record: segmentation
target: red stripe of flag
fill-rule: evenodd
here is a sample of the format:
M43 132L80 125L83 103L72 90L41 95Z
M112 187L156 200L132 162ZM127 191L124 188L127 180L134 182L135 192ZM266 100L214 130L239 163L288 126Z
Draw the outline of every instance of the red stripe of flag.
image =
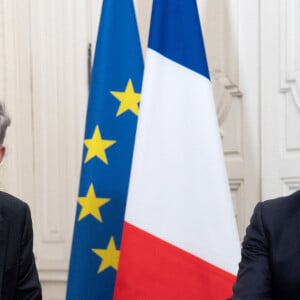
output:
M169 300L181 299L197 300L201 299L214 300L226 299L232 294L231 288L235 280L235 276L205 261L142 230L128 223L125 223L123 233L120 258L114 295L114 300L134 299L135 300Z

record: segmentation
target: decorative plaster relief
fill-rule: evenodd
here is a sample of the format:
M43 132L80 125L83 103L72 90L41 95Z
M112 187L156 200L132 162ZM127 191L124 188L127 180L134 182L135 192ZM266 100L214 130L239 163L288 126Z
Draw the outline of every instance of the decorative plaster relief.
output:
M223 145L224 150L225 154L233 156L240 156L242 147L242 101L241 103L242 94L237 85L233 83L227 75L223 72L219 70L211 70L211 79L214 95L216 106L217 113ZM228 133L226 136L226 131Z
M244 210L244 184L244 180L242 179L230 179L230 187L233 204L235 216L239 230L239 236L241 240L244 233L242 230L243 226L242 225L241 227L243 219L242 221L243 216L242 213Z
M226 74L219 70L216 69L211 71L211 80L213 88L219 124L222 125L224 121L227 117L234 99L235 98L241 98L242 94L238 88L238 86L231 82L230 78Z

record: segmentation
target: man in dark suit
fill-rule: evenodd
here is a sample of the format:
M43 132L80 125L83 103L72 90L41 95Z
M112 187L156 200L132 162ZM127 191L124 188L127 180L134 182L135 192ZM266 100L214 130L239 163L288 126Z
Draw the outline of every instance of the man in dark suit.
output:
M4 192L0 192L0 300L37 300L42 299L41 288L35 263L35 259L33 253L33 234L30 210L27 204L16 198ZM4 106L0 101L0 163L5 155L5 148L3 145L6 129L10 125L10 120L5 111Z
M255 209L246 233L242 246L242 258L240 263L236 282L233 288L233 295L231 300L264 300L268 299L277 300L287 300L300 299L300 191L289 196L258 203Z

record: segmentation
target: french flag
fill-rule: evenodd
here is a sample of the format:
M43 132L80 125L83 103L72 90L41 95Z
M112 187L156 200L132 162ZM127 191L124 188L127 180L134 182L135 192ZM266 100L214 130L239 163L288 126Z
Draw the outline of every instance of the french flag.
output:
M114 296L114 300L135 299L149 300L204 299L225 299L231 295L231 288L234 282L240 256L240 247L223 155L218 124L196 2L195 0L154 0L153 4L149 39L143 80L142 95L130 180L118 269Z

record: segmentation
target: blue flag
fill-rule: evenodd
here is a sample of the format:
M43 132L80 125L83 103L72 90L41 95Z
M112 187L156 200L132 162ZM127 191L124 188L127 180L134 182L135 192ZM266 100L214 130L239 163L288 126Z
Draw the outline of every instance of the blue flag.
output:
M112 299L113 295L116 275L118 267L119 253L131 164L139 106L141 86L143 71L143 62L134 9L132 0L104 0L102 10L93 68L87 114L80 182L73 239L67 290L67 299Z

